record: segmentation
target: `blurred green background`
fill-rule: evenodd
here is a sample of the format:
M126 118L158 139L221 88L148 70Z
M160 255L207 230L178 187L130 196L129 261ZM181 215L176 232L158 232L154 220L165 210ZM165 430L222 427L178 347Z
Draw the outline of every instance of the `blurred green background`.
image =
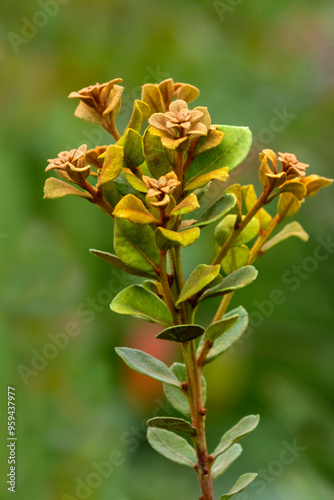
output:
M170 498L192 500L200 496L192 470L173 464L150 449L144 438L145 420L156 412L171 412L158 385L127 370L113 352L117 344L144 348L169 363L176 355L172 346L154 339L154 326L112 314L108 305L115 293L134 281L116 272L87 252L89 248L112 250L112 228L109 219L80 198L42 201L46 159L86 142L90 147L110 141L105 131L73 117L75 105L66 95L85 86L122 76L126 87L119 123L124 125L130 114L131 101L140 96L140 85L168 78L194 84L202 90L196 105L208 105L214 123L249 126L254 134L254 148L249 159L232 174L232 182L257 182L257 153L264 147L296 153L300 161L310 164L309 172L333 177L334 3L329 1L190 1L80 0L27 0L22 3L2 0L0 22L1 106L1 222L0 226L1 308L1 486L0 499L11 498L7 490L6 405L7 385L17 388L17 498L21 500L166 500ZM236 295L231 306L245 305L254 324L240 345L207 369L209 445L213 449L222 433L246 413L261 413L260 427L244 441L244 454L215 485L216 497L227 491L240 473L259 471L262 479L239 496L239 500L329 500L334 498L334 431L333 248L322 249L322 261L314 257L319 241L333 241L333 191L330 187L304 205L297 218L311 236L307 243L292 239L277 247L256 264L261 275L254 285ZM209 263L213 254L206 238L186 254L188 271L203 258ZM267 303L274 288L282 291L284 303L273 306ZM208 322L214 304L201 312L203 322Z

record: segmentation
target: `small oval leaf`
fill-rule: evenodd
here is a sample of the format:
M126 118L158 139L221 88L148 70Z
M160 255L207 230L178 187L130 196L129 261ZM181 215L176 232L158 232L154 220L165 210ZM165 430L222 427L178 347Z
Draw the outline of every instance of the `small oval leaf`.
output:
M156 417L147 421L147 427L154 427L171 431L176 432L182 432L190 435L191 436L196 436L196 429L188 422L183 419L179 418L169 417Z
M183 302L196 294L200 291L218 276L220 269L220 265L211 265L199 264L191 274L181 290L180 295L176 303L176 307Z
M224 259L222 260L221 265L224 272L228 275L234 271L238 269L247 265L249 258L249 252L250 254L249 248L245 245L241 245L243 246L238 246L230 248Z
M282 241L292 236L297 237L303 241L308 241L309 236L299 223L297 221L293 221L285 226L282 230L269 240L261 247L261 251L266 251Z
M180 464L185 465L193 468L197 460L195 451L187 441L183 438L174 433L164 429L160 429L152 427L149 427L147 433L148 441L152 447L154 449L159 453L169 459Z
M167 250L176 246L181 245L182 247L186 247L192 244L199 238L200 234L200 229L196 227L187 229L183 231L174 231L160 227L155 232L156 243L160 249Z
M241 492L250 484L255 480L258 475L257 473L246 473L240 477L232 487L228 493L221 496L221 500L228 500L233 496Z
M129 347L115 347L116 352L130 368L142 374L149 376L166 384L169 384L178 388L181 386L180 382L171 369L167 367L164 363L148 354L140 350L128 348Z
M211 471L213 481L215 479L225 472L228 467L239 457L242 452L242 447L238 444L234 444L226 451L217 457L213 464Z
M248 323L248 315L246 310L241 306L235 309L230 311L224 315L224 319L227 318L232 317L237 314L239 316L237 321L231 328L215 341L213 346L210 351L206 359L205 363L209 363L228 350L233 344L237 342L246 330ZM198 348L198 355L202 346L201 347L201 343Z
M124 218L135 224L148 224L157 222L153 215L149 212L140 199L132 194L128 194L122 198L116 206L113 213L114 217Z
M207 289L203 294L200 299L201 300L211 297L222 295L242 288L248 285L254 281L258 275L258 271L252 266L245 266L235 271L222 280L218 285L212 288Z
M176 342L184 342L192 340L197 338L204 333L204 328L199 325L188 324L190 325L179 325L170 327L164 330L157 335L156 334L156 338L164 340L168 340Z
M111 310L120 314L128 314L154 323L158 323L164 326L169 326L173 324L171 313L163 301L153 293L149 291L140 285L131 285L120 292L113 300L110 305Z
M116 255L106 252L94 249L90 249L91 253L103 259L111 265L129 274L141 277L149 278L153 278L155 277L154 273L150 273L138 270L134 268L125 265Z
M230 214L225 217L217 226L215 230L215 238L219 246L223 246L226 241L234 229L235 224L237 216L233 214ZM248 242L257 236L260 228L258 218L253 217L250 221L237 237L233 243L233 246L240 246Z
M195 194L191 193L191 194L181 201L170 213L171 216L184 215L190 213L199 208L199 204L197 198Z
M214 451L212 456L216 457L222 453L233 444L251 432L259 425L260 415L250 415L248 416L244 417L236 424L223 435L218 445Z
M233 326L237 321L239 317L237 314L231 316L227 318L225 317L221 320L217 322L213 323L206 329L205 334L205 340L211 341L213 342L215 341Z

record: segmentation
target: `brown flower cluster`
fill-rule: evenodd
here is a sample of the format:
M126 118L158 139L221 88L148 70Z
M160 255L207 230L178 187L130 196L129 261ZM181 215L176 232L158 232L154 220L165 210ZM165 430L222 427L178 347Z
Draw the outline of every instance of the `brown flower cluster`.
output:
M150 108L150 114L168 111L170 105L173 99L180 99L185 101L188 103L196 99L200 95L199 89L192 85L184 83L174 83L173 78L164 80L158 84L153 84L149 83L142 86L142 93L141 98Z
M294 154L288 153L279 153L278 159L282 164L282 171L286 173L287 180L293 179L297 177L304 177L306 174L305 170L310 166L304 163L299 162Z
M148 189L147 198L149 199L153 198L154 200L156 197L156 201L150 201L151 205L158 207L162 207L167 206L170 200L169 193L170 195L179 184L180 186L180 182L177 178L175 172L170 172L165 175L160 177L158 180L144 175L142 177L143 181Z
M118 84L123 80L118 78L102 84L97 83L93 85L84 88L76 92L71 92L68 97L71 98L79 98L81 102L79 104L76 110L75 115L80 118L84 119L91 122L104 125L105 120L115 120L121 106L121 98L124 88Z
M151 126L159 130L163 131L166 136L175 139L187 136L206 136L210 130L211 122L210 116L206 108L202 107L198 107L191 110L188 108L188 104L184 100L178 99L170 104L168 113L156 113L151 116L148 121Z
M87 153L87 145L84 144L77 149L73 149L70 151L63 151L58 154L57 158L48 160L49 165L44 169L47 171L54 169L61 177L68 181L73 182L76 184L81 184L90 174L90 165L87 165L86 157Z

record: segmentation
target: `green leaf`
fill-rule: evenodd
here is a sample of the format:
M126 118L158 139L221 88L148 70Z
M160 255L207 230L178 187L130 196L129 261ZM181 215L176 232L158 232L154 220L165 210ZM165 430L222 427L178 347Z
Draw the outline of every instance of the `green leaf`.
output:
M114 247L117 255L127 266L147 272L151 272L159 267L159 258L160 260L159 250L155 242L154 231L149 225L134 224L124 219L116 218L114 228Z
M182 432L190 435L191 436L196 436L196 430L189 422L184 420L185 419L170 417L156 417L148 420L147 425L149 427L153 427L167 430L175 432Z
M303 241L308 241L309 236L299 223L297 221L293 221L285 226L282 230L269 240L262 246L261 251L266 251L277 244L286 239L292 236L298 237Z
M172 167L168 160L161 142L161 137L155 129L148 127L144 135L143 139L144 149L144 153L146 160L147 165L151 173L157 180L160 176L164 175L172 170Z
M221 496L221 500L227 500L229 499L236 494L240 493L241 492L251 483L255 480L258 475L257 473L247 473L243 475L239 477L239 478L233 486L228 493Z
M170 311L162 300L153 293L149 291L140 285L131 285L120 292L113 300L110 305L110 308L115 312L122 314L127 314L144 319L148 321L161 324L164 326L169 326L173 324L173 322Z
M222 125L217 126L217 129L225 133L225 135L221 143L216 147L202 153L197 156L192 163L186 175L186 180L187 182L200 176L223 167L228 167L230 171L239 165L246 157L250 149L252 141L252 135L250 131L247 127L237 127Z
M130 368L140 373L172 386L178 387L180 386L180 382L174 374L164 363L159 360L140 350L128 348L129 347L115 347L116 352Z
M128 194L122 198L116 206L113 213L114 217L124 218L128 220L133 223L140 224L145 224L156 223L157 221L144 205L141 200L132 194Z
M208 136L199 141L198 145L196 149L196 155L197 155L220 145L223 139L225 134L219 130L210 130Z
M242 452L242 447L238 444L234 444L226 451L217 457L213 464L211 471L212 479L215 479L225 472L228 467L239 457Z
M163 387L165 395L168 400L177 411L190 418L190 413L188 400L186 395L184 391L180 388L165 384L164 383ZM186 366L182 363L175 363L171 366L171 370L176 376L180 382L187 382ZM202 384L202 395L203 405L206 401L206 381L203 375L201 380Z
M209 208L205 210L204 214L200 215L200 210L198 216L196 212L191 215L195 219L199 217L196 223L190 227L204 227L219 220L230 210L235 206L236 202L236 197L232 194L225 194L212 204Z
M44 199L57 199L69 195L73 195L88 199L92 199L92 197L89 193L82 191L67 183L57 178L51 177L46 180L44 187Z
M201 300L211 297L222 295L242 288L248 285L256 279L258 272L253 266L245 266L235 271L222 280L218 285L212 288L207 289L203 294L200 299Z
M97 187L102 187L111 182L118 177L122 170L124 155L124 148L118 145L110 145L104 154L104 160L101 172L98 179Z
M254 206L257 202L257 198L254 187L253 185L246 185L241 187L242 192L248 213ZM255 216L259 221L261 229L266 229L269 225L272 219L271 215L262 207Z
M143 181L133 174L130 169L124 169L126 179L133 188L137 191L141 193L147 193L148 189Z
M220 182L226 182L229 176L227 167L223 167L223 168L211 171L205 174L189 180L184 186L184 191L189 191L201 188L206 185L212 180L216 180Z
M149 278L155 277L155 275L147 272L141 271L131 267L127 266L115 255L107 252L101 251L94 249L90 249L91 253L103 259L111 265L129 274L142 277Z
M199 292L218 276L220 269L220 265L211 265L199 264L191 274L181 290L180 295L176 303L176 307L177 306Z
M160 227L158 227L155 234L157 244L160 249L167 250L176 246L181 245L182 247L186 247L192 244L199 238L200 234L200 229L196 227L187 229L183 231L178 231L178 232Z
M140 100L135 99L137 100L134 101L134 105L131 117L127 127L132 129L138 132L140 132L142 125L143 122L147 120L150 115L150 110L148 104Z
M170 213L171 216L185 215L199 208L199 204L196 195L192 193L180 202Z
M291 193L282 193L279 197L279 199L277 207L277 213L282 216L282 218L286 217L290 217L296 214L299 210L301 206L301 202Z
M210 351L206 359L205 363L211 362L223 353L227 351L233 344L237 342L245 331L248 325L248 315L246 310L241 306L230 311L224 315L223 319L234 317L237 313L239 317L237 321L231 328L215 341L213 346ZM202 346L200 342L197 353L199 354Z
M250 415L243 418L223 435L218 445L214 451L212 455L216 458L233 444L251 432L259 425L260 415Z
M223 246L226 241L232 232L233 232L237 217L235 214L229 214L216 226L215 233L215 238L219 246ZM233 243L233 246L240 246L248 242L257 236L260 228L258 218L253 217L243 230L241 232Z
M278 194L280 194L286 192L292 193L298 200L302 200L306 195L306 188L304 184L300 182L293 180L289 181L287 181L281 186L280 186Z
M211 341L213 342L215 341L228 330L236 323L239 317L237 314L226 318L226 317L219 321L212 323L205 331L205 340Z
M128 128L125 132L123 136L118 140L117 145L124 147L124 159L128 167L133 170L144 162L145 160L143 152L143 140L140 134L135 130Z
M245 245L240 245L242 246L233 247L229 250L225 257L222 261L221 265L223 270L226 274L230 274L234 271L248 264L249 256L249 252L250 254L249 248Z
M193 468L197 460L195 451L191 446L184 438L167 430L149 427L147 433L148 441L154 450L155 449L158 453L173 461Z
M168 340L176 342L184 342L192 340L197 338L204 333L204 328L198 325L188 324L190 325L179 325L170 327L164 330L157 335L156 334L156 338L164 340Z

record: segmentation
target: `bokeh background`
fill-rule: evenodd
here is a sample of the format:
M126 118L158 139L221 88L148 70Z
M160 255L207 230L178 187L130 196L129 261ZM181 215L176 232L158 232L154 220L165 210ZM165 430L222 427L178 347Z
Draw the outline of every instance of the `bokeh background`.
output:
M0 213L1 323L1 499L12 498L6 488L6 386L17 388L17 498L21 500L166 500L170 498L192 500L200 496L192 470L173 464L150 449L144 438L145 420L153 414L171 412L158 384L128 371L114 353L114 346L125 345L145 349L169 363L176 355L173 346L153 339L156 331L152 325L112 314L108 305L114 295L131 281L89 253L88 248L112 250L112 227L108 218L81 199L42 201L46 159L86 142L90 147L110 141L104 130L74 118L75 103L66 98L70 92L91 84L122 76L126 87L119 126L129 118L132 100L139 97L141 84L169 78L194 84L202 90L198 105L208 105L214 123L250 126L255 138L250 158L232 175L233 182L257 182L257 153L264 147L296 153L301 161L311 164L310 172L333 177L334 4L330 1L287 0L263 2L236 0L217 1L51 0L2 1L0 11L1 119L0 123L1 207ZM258 471L262 479L238 500L329 500L334 498L334 431L333 248L322 246L321 261L315 252L321 241L333 241L333 188L329 188L305 204L297 218L311 236L307 244L293 238L275 248L256 264L261 276L253 285L235 296L231 306L245 305L254 322L240 345L207 369L209 445L213 448L221 434L245 414L261 413L261 426L244 441L244 454L215 485L216 497L225 492L242 472ZM206 238L186 254L188 271L202 260L210 262L213 252ZM273 307L268 301L273 290L281 290L284 302ZM207 323L213 310L210 305L200 314Z

